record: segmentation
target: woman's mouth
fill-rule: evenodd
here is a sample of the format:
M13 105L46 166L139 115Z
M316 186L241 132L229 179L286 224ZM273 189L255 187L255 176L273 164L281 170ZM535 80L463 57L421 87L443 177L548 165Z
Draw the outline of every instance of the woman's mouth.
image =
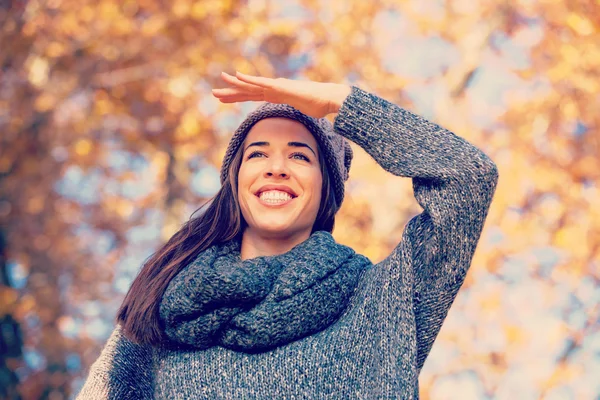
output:
M258 197L260 203L266 206L273 207L279 207L284 206L290 203L294 198L289 193L281 191L275 190L271 190L260 193Z

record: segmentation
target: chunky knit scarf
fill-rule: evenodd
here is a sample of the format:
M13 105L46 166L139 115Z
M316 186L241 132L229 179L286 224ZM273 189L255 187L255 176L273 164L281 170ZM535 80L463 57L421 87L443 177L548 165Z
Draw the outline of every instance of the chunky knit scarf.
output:
M283 255L264 256L242 261L240 257L240 242L235 240L211 247L202 253L173 278L165 292L159 308L159 314L168 340L167 347L186 348L204 350L216 345L240 352L256 353L272 349L321 331L336 322L346 308L364 270L372 264L367 258L356 253L349 247L336 243L329 232L318 231Z

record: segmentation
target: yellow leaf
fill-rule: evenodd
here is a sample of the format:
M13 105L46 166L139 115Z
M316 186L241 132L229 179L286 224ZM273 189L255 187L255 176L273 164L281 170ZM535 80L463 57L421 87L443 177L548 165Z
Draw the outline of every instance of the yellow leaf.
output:
M204 18L207 14L208 10L207 4L208 0L201 0L203 1L196 2L192 7L190 12L190 16L196 20L200 20Z
M79 139L75 145L75 151L78 155L83 156L85 156L89 154L92 149L93 146L90 140L86 139Z
M28 62L28 78L32 85L39 87L43 86L47 82L49 69L48 61L44 58L36 56L33 56Z
M170 80L168 84L168 89L171 94L176 97L181 98L185 97L191 92L193 84L192 80L187 76L180 76Z
M485 312L487 314L492 314L497 312L501 305L500 300L498 293L490 293L490 294L483 298L482 302L481 303L481 307Z
M181 128L183 132L187 136L193 136L198 133L199 127L198 121L196 115L192 113L185 113L182 119Z
M88 6L84 6L78 13L79 16L83 22L91 22L94 18L96 14L96 12L93 7Z
M104 1L106 2L101 2L99 8L99 14L98 16L103 19L110 20L120 17L120 12L118 7L116 3L110 2Z
M114 33L122 35L126 34L131 33L133 29L133 25L131 20L126 18L118 18L114 23Z
M180 18L184 17L190 13L190 5L188 1L182 0L178 0L173 3L173 4L171 9L173 14L177 17Z
M133 206L132 206L131 202L127 201L123 199L124 200L117 202L118 205L116 209L117 213L123 218L127 218L128 217L132 214L133 210Z
M586 226L578 225L572 224L574 225L567 225L560 229L554 236L554 244L568 251L574 257L585 257L588 251L588 238L589 233Z
M578 14L572 13L567 17L567 25L572 29L581 35L588 35L594 32L594 27L590 20Z
M50 43L46 49L46 54L51 58L56 58L61 56L65 54L66 53L66 49L64 44L55 41L55 42Z
M143 23L142 28L142 33L147 36L153 36L159 33L165 27L166 23L166 18L161 15L156 15L151 17Z
M504 332L506 336L507 342L514 346L514 344L523 342L523 334L522 329L515 325L510 324L506 324L504 327Z
M55 96L47 92L45 92L36 98L34 105L34 108L40 112L44 112L49 110L55 106L56 101Z

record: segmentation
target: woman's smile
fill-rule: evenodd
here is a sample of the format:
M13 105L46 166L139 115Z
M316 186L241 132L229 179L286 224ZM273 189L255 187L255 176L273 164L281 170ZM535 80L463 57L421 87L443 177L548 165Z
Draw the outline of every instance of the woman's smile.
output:
M282 191L276 190L271 190L260 193L257 197L261 204L270 207L279 208L287 205L292 202L295 198L288 193Z

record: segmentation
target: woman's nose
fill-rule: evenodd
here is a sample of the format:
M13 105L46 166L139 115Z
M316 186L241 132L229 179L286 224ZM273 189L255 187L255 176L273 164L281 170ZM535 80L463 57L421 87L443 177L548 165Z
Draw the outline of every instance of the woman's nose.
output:
M272 157L269 162L265 169L265 176L271 177L272 176L279 176L283 178L289 177L289 169L284 160L277 157Z

